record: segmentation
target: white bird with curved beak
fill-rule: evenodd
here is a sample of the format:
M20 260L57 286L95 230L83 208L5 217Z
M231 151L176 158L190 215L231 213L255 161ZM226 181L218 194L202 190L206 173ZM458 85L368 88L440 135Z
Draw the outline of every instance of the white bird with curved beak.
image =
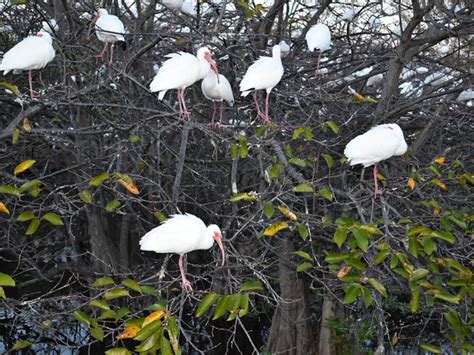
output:
M187 291L192 291L191 283L186 278L183 267L183 255L194 250L206 250L211 248L216 241L222 252L222 267L225 262L225 253L222 241L222 234L220 229L217 225L213 224L206 226L201 219L191 214L175 214L161 224L144 235L139 242L141 250L148 251L153 251L157 253L172 253L179 254L179 265L182 281L182 287Z
M5 75L12 70L29 70L29 81L30 97L33 99L39 97L33 92L32 85L32 70L37 69L42 69L55 58L55 51L52 45L52 39L49 33L43 30L42 30L36 34L38 35L27 37L18 43L4 54L3 59L0 65L0 71L3 70L3 75Z
M205 77L212 70L219 75L216 63L211 57L210 50L206 47L201 47L197 52L196 56L185 52L172 53L165 56L169 59L164 62L150 84L150 88L151 92L159 92L158 99L161 101L168 90L178 89L178 99L180 110L180 117L189 118L191 113L187 111L184 95L185 89Z
M111 43L110 56L108 64L111 65L113 58L113 51L115 44L115 42L119 41L126 42L124 37L125 31L124 25L122 22L117 16L108 14L107 9L100 8L91 23L91 26L95 25L96 34L99 40L105 43L102 51L95 57L102 60L105 53L109 44Z
M232 107L234 104L234 97L231 86L229 82L225 76L221 74L217 74L211 70L207 75L201 82L201 89L205 97L213 102L213 109L211 122L210 124L211 128L214 128L214 121L217 108L216 105L216 101L220 102L220 109L219 107L220 119L219 121L222 125L223 105L223 101L225 101Z

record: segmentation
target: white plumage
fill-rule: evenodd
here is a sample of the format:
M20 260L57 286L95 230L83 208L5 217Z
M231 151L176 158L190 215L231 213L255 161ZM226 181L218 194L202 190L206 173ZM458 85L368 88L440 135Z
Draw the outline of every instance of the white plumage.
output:
M344 151L344 155L348 158L350 165L362 164L365 168L374 164L375 193L380 195L381 191L378 189L377 178L377 163L390 157L402 155L406 152L408 147L404 138L403 132L397 124L385 124L374 127L365 133L354 138L348 143Z
M44 68L47 64L53 60L55 56L55 51L52 45L52 39L49 33L42 30L35 36L29 36L18 43L5 53L1 64L0 65L0 71L3 71L3 76L12 70L29 70L29 78L30 94L32 98L36 97L33 92L32 87L32 83L31 70Z
M220 123L222 123L223 101L225 101L230 105L228 106L233 106L234 102L234 97L231 86L229 82L225 76L221 74L217 74L213 71L211 69L206 76L202 81L201 85L201 89L205 97L213 102L213 110L211 122L211 127L214 127L214 119L216 111L216 101L220 102Z
M270 118L268 115L268 101L271 90L279 83L284 73L284 69L281 60L281 49L279 45L275 45L272 49L272 57L262 56L249 67L240 84L240 91L242 92L241 96L246 97L250 92L254 91L254 98L256 105L258 114L266 123L270 123ZM260 111L255 91L258 90L266 90L266 106L265 113Z
M183 4L183 0L162 0L162 4L168 8L172 10L179 10Z
M107 48L109 43L111 44L111 50L109 62L109 66L112 62L113 58L113 50L115 42L120 41L125 41L124 35L125 31L124 25L120 19L117 16L108 14L107 9L99 8L96 16L91 23L95 24L96 35L99 40L105 43L102 52L96 57L102 59Z
M183 286L187 290L192 290L191 285L185 276L183 268L183 254L196 250L209 249L217 242L222 252L222 265L224 265L225 257L224 248L222 242L221 232L218 226L213 224L206 226L201 219L191 214L178 214L173 215L159 226L153 229L142 237L139 243L141 250L148 251L153 251L159 253L173 253L180 254L179 263Z
M330 49L331 43L331 34L329 29L327 25L321 24L316 24L310 28L305 37L306 42L308 47L311 51L318 49L319 51L317 59L317 63L316 76L320 75L319 65L322 52Z
M290 52L290 46L286 41L282 40L279 44L281 52L281 57L283 58L287 57Z
M322 52L322 51L329 50L331 46L331 34L329 29L327 25L321 24L316 24L310 28L305 37L308 47L310 51L314 51L317 49Z
M196 56L184 52L174 53L166 55L169 59L164 62L150 84L150 88L151 92L159 92L158 99L162 100L167 91L173 89L178 89L178 99L180 106L180 116L188 116L191 114L187 111L184 99L184 91L187 87L204 78L212 68L218 74L216 63L212 60L210 52L207 47L201 47L198 51Z

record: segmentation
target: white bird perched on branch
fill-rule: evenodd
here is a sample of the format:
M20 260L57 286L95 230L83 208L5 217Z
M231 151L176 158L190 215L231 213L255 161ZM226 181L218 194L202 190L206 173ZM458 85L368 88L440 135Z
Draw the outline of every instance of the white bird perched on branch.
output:
M91 25L95 24L96 34L99 40L105 43L102 51L95 57L102 60L109 43L111 43L110 56L108 64L111 65L113 58L113 50L116 42L120 41L125 42L124 36L125 32L124 24L122 22L117 16L113 15L109 15L106 9L100 8L97 12L96 17L92 21Z
M379 195L383 192L378 188L377 175L377 164L381 161L388 159L393 156L398 156L402 155L406 152L408 147L401 129L398 124L383 124L374 127L368 131L356 137L349 142L345 148L344 153L351 165L361 164L365 167L374 165L373 173L375 185L375 196Z
M48 32L42 30L36 35L25 38L5 53L1 64L0 65L0 71L4 70L2 75L6 75L10 70L29 70L29 83L30 95L32 99L39 97L34 94L32 87L32 70L37 69L42 69L55 58L55 51L52 45L52 38Z
M321 24L316 24L310 28L305 37L309 50L313 52L317 48L319 51L317 59L317 63L316 76L320 76L319 64L320 66L320 60L322 52L330 49L331 45L331 34L329 29L327 25Z
M213 102L213 110L211 122L210 124L212 129L214 126L214 121L216 110L216 101L220 102L220 109L219 107L220 115L220 123L222 123L223 105L223 101L225 101L232 107L234 103L234 98L231 85L225 76L221 74L216 74L214 71L210 70L206 77L202 81L201 85L201 89L205 97Z
M153 251L159 253L172 253L179 254L179 265L182 281L183 290L192 291L191 283L186 278L183 267L183 255L194 250L205 250L210 249L216 241L222 251L222 266L224 265L225 259L225 253L222 241L222 236L220 228L216 225L212 224L207 227L201 219L191 214L178 214L170 216L172 217L165 221L159 226L153 229L143 236L139 242L141 250L148 251Z

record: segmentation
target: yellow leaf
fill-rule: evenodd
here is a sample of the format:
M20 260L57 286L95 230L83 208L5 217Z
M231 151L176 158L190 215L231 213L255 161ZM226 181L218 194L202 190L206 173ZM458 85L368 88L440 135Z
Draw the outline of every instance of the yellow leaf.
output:
M282 206L279 206L278 208L281 213L287 218L293 221L297 221L297 216L291 211L287 208Z
M341 279L353 268L351 266L345 265L347 266L343 266L339 271L337 275L338 278Z
M6 206L3 202L0 202L0 212L4 212L6 214L10 214L10 212Z
M145 318L143 324L142 323L142 328L146 327L145 326L158 319L160 319L167 315L167 312L164 310L157 310L149 315Z
M438 186L441 190L446 191L447 189L445 184L438 179L434 179L433 178L432 183Z
M1 86L9 90L14 94L17 96L21 96L21 93L19 91L17 86L4 81L2 82L0 82L0 86Z
M408 180L408 185L411 189L412 190L414 189L415 185L415 181L411 176Z
M32 128L31 124L28 118L24 118L23 122L23 126L22 126L25 132L30 132Z
M115 338L120 339L134 338L137 335L140 330L140 327L135 325L131 325L133 326L126 327L122 333Z
M278 232L289 227L287 222L278 222L266 228L263 234L266 236L273 236Z
M384 176L379 172L377 172L377 175L376 175L379 180L386 180Z
M394 346L397 344L399 339L396 333L392 336L391 341L391 345Z
M117 182L118 183L125 187L125 188L133 194L139 194L139 191L137 187L131 182L127 182L122 179L118 179Z
M20 131L18 128L16 128L13 130L12 143L13 145L17 144L19 139Z
M16 166L14 170L14 174L15 176L27 170L34 165L36 161L34 160L25 160Z
M433 161L436 162L437 164L444 165L448 165L446 164L445 163L445 157L443 156L441 156L437 158Z
M353 95L355 100L358 101L362 101L364 100L364 96L356 92L354 92Z
M438 208L434 208L434 212L433 210L434 216L439 216L440 214L440 209Z

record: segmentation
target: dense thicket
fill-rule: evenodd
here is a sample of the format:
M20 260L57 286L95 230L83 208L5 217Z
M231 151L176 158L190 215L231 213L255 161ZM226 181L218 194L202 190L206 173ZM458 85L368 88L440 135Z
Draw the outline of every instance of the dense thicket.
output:
M67 350L97 353L116 347L134 348L148 341L166 353L166 342L177 340L185 353L228 353L337 354L424 350L436 352L472 351L473 176L472 172L473 126L472 101L457 98L473 84L469 40L473 29L468 1L355 1L356 16L349 22L341 19L351 3L327 0L301 2L285 0L268 1L267 7L243 1L197 2L195 16L171 12L155 1L104 1L100 3L127 25L126 48L116 48L114 64L97 63L94 56L103 47L89 28L96 1L15 1L0 3L0 50L5 51L27 35L38 32L42 21L56 19L60 27L54 33L55 60L33 76L42 99L31 101L27 95L27 74L4 76L0 85L7 89L0 93L0 201L10 213L0 212L0 271L13 277L17 286L10 287L4 274L0 280L7 295L0 312L0 349L11 349L15 343L54 354ZM170 92L162 103L147 88L165 55L177 51L193 52L204 43L210 47L221 72L232 84L237 103L224 112L224 124L215 130L208 127L212 104L203 97L197 84L187 90L188 105L192 110L192 121L179 119L175 92ZM176 257L139 252L138 239L164 217L177 212L189 212L222 227L227 256L226 266L220 267L218 249L189 253L187 270L196 292L181 293ZM410 147L407 155L381 163L384 196L374 199L370 172L346 164L342 151L349 140L376 124L398 122ZM283 61L285 75L272 94L270 113L273 123L265 127L256 116L251 98L240 98L238 84L250 63L281 40L291 44L291 52ZM332 49L322 54L322 76L315 77L316 55L308 51L303 37L314 23L326 23L332 31ZM139 318L166 307L168 314L156 332L138 340L116 340L126 326L143 325ZM226 315L213 321L213 310L197 317L196 310L205 295L213 298ZM262 235L266 228L282 221L289 226L272 236ZM33 167L14 175L15 166L26 160L35 160ZM136 186L140 194L132 193L116 180L123 179ZM369 87L369 80L379 73L384 78ZM238 312L249 298L248 314ZM55 217L41 218L52 211ZM15 96L12 84L21 92Z

